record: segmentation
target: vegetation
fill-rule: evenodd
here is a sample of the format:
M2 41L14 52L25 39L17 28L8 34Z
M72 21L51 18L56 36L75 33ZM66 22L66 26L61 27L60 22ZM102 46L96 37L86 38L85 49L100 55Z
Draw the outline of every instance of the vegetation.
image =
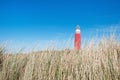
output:
M2 55L4 57L1 63L2 63L2 69L0 72L0 80L120 80L120 42L113 36L112 36L108 38L103 38L99 41L93 41L93 40L88 43L79 51L71 50L67 50L59 51L51 50L36 52L32 52L28 54L6 54ZM3 51L0 47L0 58L3 53ZM1 61L1 57L0 59Z

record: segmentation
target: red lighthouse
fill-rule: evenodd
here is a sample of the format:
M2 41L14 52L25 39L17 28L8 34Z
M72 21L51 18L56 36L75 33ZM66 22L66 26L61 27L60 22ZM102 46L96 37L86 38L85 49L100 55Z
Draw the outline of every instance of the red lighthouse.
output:
M75 35L74 46L75 50L80 50L81 46L81 39L80 30L80 26L78 24L76 28Z

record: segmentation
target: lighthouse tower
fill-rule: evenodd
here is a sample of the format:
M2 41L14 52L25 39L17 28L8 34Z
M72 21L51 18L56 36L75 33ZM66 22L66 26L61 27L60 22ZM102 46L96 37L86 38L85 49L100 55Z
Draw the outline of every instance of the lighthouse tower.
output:
M74 46L75 50L80 50L81 46L81 37L80 30L80 26L78 24L76 28L75 35Z

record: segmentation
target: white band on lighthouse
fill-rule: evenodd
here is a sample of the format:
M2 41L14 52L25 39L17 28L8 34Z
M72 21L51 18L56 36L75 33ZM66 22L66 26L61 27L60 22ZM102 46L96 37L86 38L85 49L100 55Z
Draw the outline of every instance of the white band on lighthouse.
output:
M78 24L76 27L76 33L80 33L80 26Z
M76 29L76 33L80 33L80 29Z

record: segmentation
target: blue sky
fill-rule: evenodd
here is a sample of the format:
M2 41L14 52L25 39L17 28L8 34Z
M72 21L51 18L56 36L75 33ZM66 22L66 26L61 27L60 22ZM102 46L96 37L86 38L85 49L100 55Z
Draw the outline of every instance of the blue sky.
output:
M51 40L58 40L62 42L62 41L66 40L72 36L72 38L74 37L74 33L76 25L79 24L81 29L81 33L83 38L91 35L95 35L97 29L100 31L104 29L109 30L111 26L114 27L118 26L117 27L119 30L120 20L120 0L0 0L0 41L1 43L5 41L11 41L13 45L15 45L17 47L21 47L30 45L35 43L38 41L42 43L46 43L50 41Z

